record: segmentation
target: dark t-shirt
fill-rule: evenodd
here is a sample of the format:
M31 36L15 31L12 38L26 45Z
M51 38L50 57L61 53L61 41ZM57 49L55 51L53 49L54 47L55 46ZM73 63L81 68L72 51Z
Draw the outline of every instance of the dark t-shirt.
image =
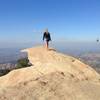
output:
M48 33L44 32L43 36L43 40L46 39L46 41L51 41L51 37L49 31Z

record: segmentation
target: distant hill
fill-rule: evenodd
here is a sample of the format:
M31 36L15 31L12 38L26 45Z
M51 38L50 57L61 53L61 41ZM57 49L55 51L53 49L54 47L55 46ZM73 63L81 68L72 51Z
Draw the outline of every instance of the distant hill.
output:
M79 57L83 62L93 67L94 68L100 73L100 52L90 52L86 53L82 53Z

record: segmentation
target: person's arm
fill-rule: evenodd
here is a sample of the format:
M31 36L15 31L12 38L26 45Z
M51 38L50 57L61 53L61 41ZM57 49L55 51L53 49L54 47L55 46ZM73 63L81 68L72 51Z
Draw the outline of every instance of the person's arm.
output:
M49 38L51 42L51 37L49 32Z

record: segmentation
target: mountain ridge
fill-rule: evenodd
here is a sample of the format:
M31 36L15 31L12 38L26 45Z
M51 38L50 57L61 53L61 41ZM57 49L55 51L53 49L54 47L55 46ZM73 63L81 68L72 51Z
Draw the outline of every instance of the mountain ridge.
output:
M31 67L24 68L12 71L9 74L2 77L0 77L0 100L99 100L100 96L100 75L93 69L89 66L83 63L77 59L73 57L59 53L53 49L51 49L47 50L45 47L39 46L38 47L30 48L21 51L23 52L27 52L28 54L28 58L32 65Z

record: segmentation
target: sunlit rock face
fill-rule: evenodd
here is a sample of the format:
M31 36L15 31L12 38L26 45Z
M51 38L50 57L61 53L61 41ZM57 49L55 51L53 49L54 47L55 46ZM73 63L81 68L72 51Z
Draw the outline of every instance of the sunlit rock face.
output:
M15 70L11 72L7 75L2 77L0 77L0 100L100 100L100 75L93 69L89 66L83 63L77 59L73 57L59 53L56 50L52 49L47 50L45 47L40 46L40 47L29 48L21 51L23 52L27 52L28 54L28 58L30 62L32 65L31 67Z

